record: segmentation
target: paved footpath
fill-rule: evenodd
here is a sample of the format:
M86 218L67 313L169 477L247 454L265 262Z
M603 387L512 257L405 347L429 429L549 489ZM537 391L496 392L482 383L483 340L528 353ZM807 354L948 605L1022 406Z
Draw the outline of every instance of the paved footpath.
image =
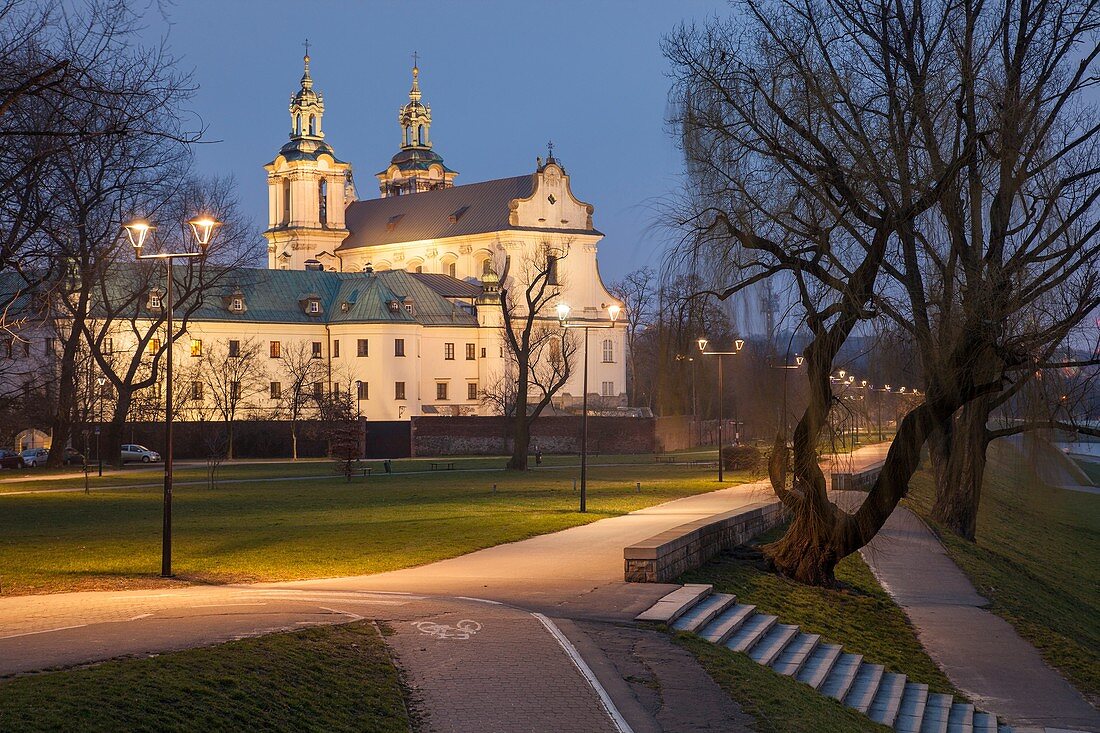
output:
M979 707L1015 724L1100 731L1100 713L1054 670L1045 664L1036 648L1021 638L1007 621L987 610L988 600L979 595L965 574L951 560L941 543L919 518L906 508L898 507L873 541L861 553L879 581L904 610L917 630L922 645L945 672L953 684Z
M416 694L429 731L611 731L706 730L702 723L684 724L685 720L716 721L716 730L745 731L744 721L716 685L700 684L694 694L670 695L662 704L657 728L651 691L623 681L638 664L659 672L660 660L678 660L687 674L698 673L667 639L648 635L627 648L612 642L619 624L628 623L674 586L623 583L623 547L680 524L773 498L764 482L684 498L625 515L415 568L376 575L242 586L191 586L179 589L61 594L0 598L0 676L84 664L118 656L151 654L287 629L366 618L388 622L397 632L390 640ZM874 446L857 452L856 466L881 460L884 449Z

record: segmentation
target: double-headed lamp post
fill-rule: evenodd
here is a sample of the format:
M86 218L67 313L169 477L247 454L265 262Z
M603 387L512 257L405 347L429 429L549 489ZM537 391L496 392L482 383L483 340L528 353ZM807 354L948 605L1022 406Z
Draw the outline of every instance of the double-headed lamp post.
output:
M718 356L718 377L719 409L718 436L718 481L722 482L724 478L724 469L723 460L724 456L723 441L724 406L723 365L723 356L738 354L744 346L744 339L736 339L734 343L735 351L707 351L708 339L700 338L696 341L702 356Z
M201 216L188 221L194 239L199 248L197 252L141 254L151 232L155 231L155 227L145 220L135 220L124 225L130 244L134 247L137 260L164 260L166 264L166 296L165 300L167 352L165 406L165 440L161 577L172 577L171 564L171 539L172 523L171 516L173 469L173 304L172 288L173 282L172 264L175 259L199 258L205 256L215 229L221 225L211 217Z
M588 439L587 405L588 395L588 332L590 328L614 328L621 311L621 306L616 303L602 305L607 311L610 320L588 319L569 320L570 306L564 303L559 303L557 307L557 315L562 328L583 328L584 347L583 352L582 420L580 483L580 512L586 512L587 447Z

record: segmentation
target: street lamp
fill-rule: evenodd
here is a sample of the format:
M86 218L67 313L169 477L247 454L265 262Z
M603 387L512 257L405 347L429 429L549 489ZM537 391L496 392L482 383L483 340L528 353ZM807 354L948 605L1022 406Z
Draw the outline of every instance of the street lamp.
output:
M724 403L723 370L723 356L730 355L735 355L740 352L744 345L744 339L736 339L734 343L735 351L705 351L709 341L704 338L700 338L696 341L703 356L718 356L718 386L719 400L718 445L718 481L722 483L724 476L723 456L724 458L723 445Z
M615 303L603 306L607 311L610 321L595 320L583 320L569 321L570 307L565 303L559 303L556 308L559 321L562 328L582 328L584 342L583 357L582 436L580 476L580 512L586 512L587 445L588 439L587 405L588 393L588 332L590 328L614 328L618 317L621 311L621 307Z
M199 258L205 256L214 231L221 224L208 216L200 216L188 222L195 240L200 248L198 252L142 254L147 239L156 227L143 220L135 220L123 225L130 243L134 247L136 260L163 260L166 265L166 296L165 300L167 353L165 407L165 455L163 501L162 554L161 577L172 577L171 566L171 534L172 528L171 511L173 476L173 310L172 289L173 281L172 264L175 259Z
M96 451L98 463L98 476L102 477L103 464L101 450L101 441L100 437L102 425L103 409L103 402L104 398L103 391L106 381L105 376L98 376L96 380L98 387L97 393L98 415L97 424L95 432L96 438Z
M699 433L697 424L698 420L697 413L696 384L696 371L694 358L681 354L676 354L677 361L687 361L691 364L692 386L691 393L693 440L697 443L699 439L697 435Z

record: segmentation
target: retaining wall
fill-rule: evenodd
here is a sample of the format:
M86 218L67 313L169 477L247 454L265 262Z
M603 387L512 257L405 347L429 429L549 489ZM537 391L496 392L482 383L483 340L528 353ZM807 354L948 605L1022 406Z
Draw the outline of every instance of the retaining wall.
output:
M684 524L635 544L624 548L625 578L626 582L669 582L685 572L701 566L724 550L746 543L754 537L778 525L785 519L786 513L779 501L758 503Z
M511 418L493 416L433 417L411 418L412 455L424 457L450 455L500 455L510 453L512 444ZM604 453L639 454L655 452L655 418L595 417L589 416L588 447L590 454ZM541 416L532 425L531 452L537 448L546 454L564 454L579 453L581 446L581 416Z

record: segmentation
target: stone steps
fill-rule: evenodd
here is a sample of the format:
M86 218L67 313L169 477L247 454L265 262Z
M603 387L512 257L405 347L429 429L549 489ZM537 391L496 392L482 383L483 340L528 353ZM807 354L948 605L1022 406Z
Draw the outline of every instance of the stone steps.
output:
M864 660L861 655L844 652L840 645L821 638L818 634L804 633L795 625L781 623L777 616L757 612L754 605L738 603L732 594L713 593L710 585L687 585L667 595L636 619L667 624L678 630L692 632L711 642L748 655L757 662L781 674L789 676L901 733L1026 733L998 723L995 715L975 711L972 704L945 694L929 693L927 685L910 682L905 675L885 670L883 666Z

